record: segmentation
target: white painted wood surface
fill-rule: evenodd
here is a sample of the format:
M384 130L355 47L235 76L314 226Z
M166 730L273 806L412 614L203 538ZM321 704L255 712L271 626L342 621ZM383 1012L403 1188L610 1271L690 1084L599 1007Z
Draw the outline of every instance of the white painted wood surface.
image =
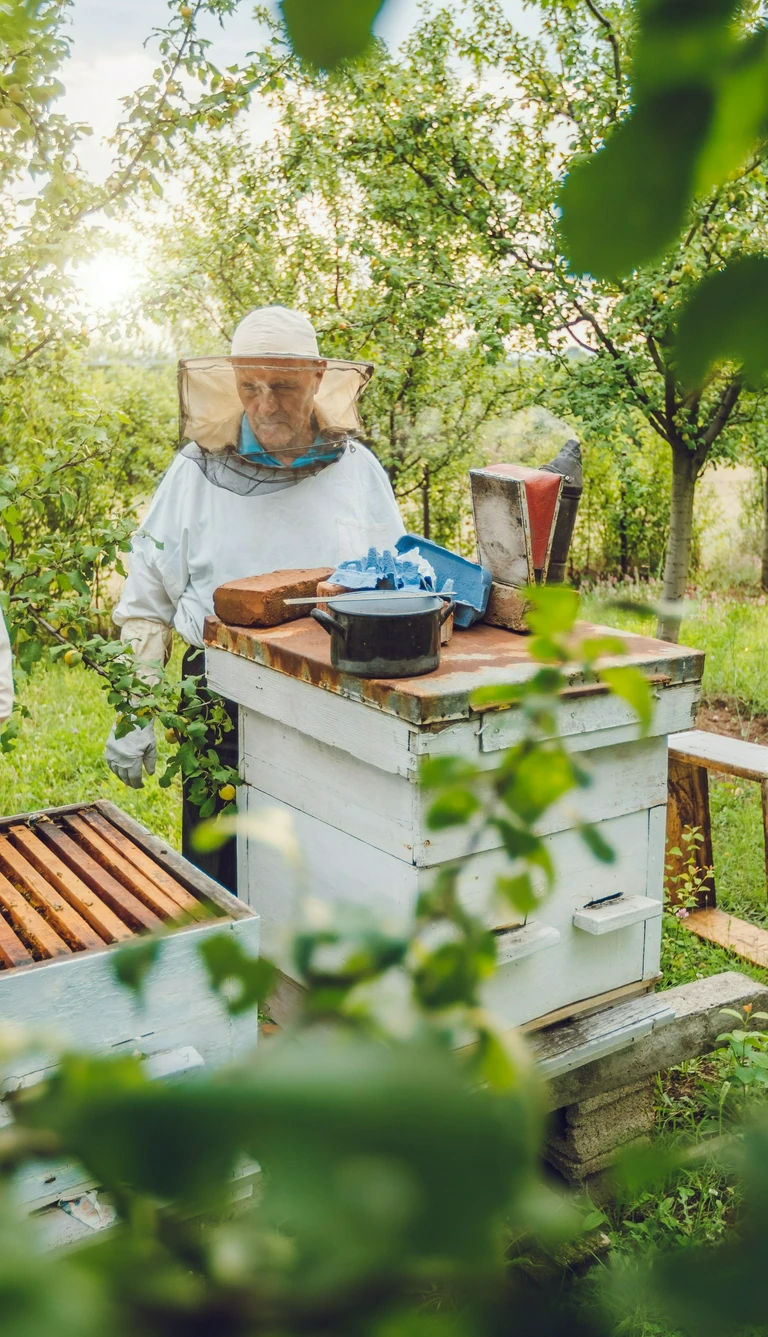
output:
M206 646L206 671L210 686L247 709L276 722L295 727L299 721L302 735L331 745L380 769L407 776L412 768L409 749L411 727L407 722L374 707L340 697L336 694L221 650Z
M594 749L608 745L630 742L640 738L640 727L634 712L626 702L610 693L563 698L557 713L557 736L567 739L571 750ZM653 686L654 710L649 732L650 736L666 735L689 727L694 718L700 697L700 683L682 683L663 687ZM524 723L519 710L491 711L483 715L480 736L482 751L491 752L511 747L522 738Z
M178 930L162 940L159 960L148 976L143 1003L137 1003L132 993L117 983L112 970L112 950L78 954L0 973L0 1014L5 1022L55 1035L67 1044L93 1052L136 1052L146 1055L185 1046L193 1046L207 1063L220 1063L256 1042L256 1017L232 1018L208 984L207 974L197 951L202 940L218 933L233 934L250 954L257 955L260 948L259 919L255 916L237 921L219 920ZM18 1058L6 1070L8 1083L22 1079L30 1070L42 1070L53 1061L37 1055L30 1059Z
M590 904L575 912L573 918L573 924L575 928L596 936L613 933L632 924L638 923L660 915L662 910L662 904L653 898L645 896L628 896L620 893L617 897Z
M699 730L690 730L669 738L669 750L671 755L680 760L685 760L709 769L718 770L759 781L768 779L768 746Z
M629 983L655 977L659 972L660 918L618 929L607 941L573 928L573 915L588 902L622 888L627 895L654 897L661 906L661 885L657 870L663 857L664 807L617 816L601 824L601 834L617 850L614 864L598 863L575 830L561 830L545 839L556 870L556 892L534 912L537 923L559 934L559 940L535 956L502 965L486 993L486 1002L506 1025L517 1025L568 1004ZM303 897L308 894L330 904L347 903L370 907L382 922L400 931L410 922L419 892L431 886L436 870L409 864L249 787L240 791L240 802L247 813L289 812L305 866L301 876L279 850L251 839L242 852L250 902L260 910L264 953L273 957L289 975L295 974L288 952L290 929L301 918ZM463 858L457 886L464 903L494 928L520 926L521 919L511 906L492 897L496 875L509 872L509 863L502 849Z
M560 940L560 934L558 930L548 925L534 921L530 921L516 928L501 930L496 936L498 965L503 965L528 957L557 945Z
M464 856L470 847L479 852L502 844L498 833L490 828L479 834L470 827L430 831L426 817L434 797L418 788L417 774L397 775L366 763L330 745L305 736L300 730L243 710L241 770L248 785L383 852L417 866L430 867ZM579 821L597 822L666 802L667 751L665 738L653 738L580 753L580 762L591 771L592 779L588 788L570 794L548 811L540 827L543 834L570 828ZM496 753L487 764L497 765Z

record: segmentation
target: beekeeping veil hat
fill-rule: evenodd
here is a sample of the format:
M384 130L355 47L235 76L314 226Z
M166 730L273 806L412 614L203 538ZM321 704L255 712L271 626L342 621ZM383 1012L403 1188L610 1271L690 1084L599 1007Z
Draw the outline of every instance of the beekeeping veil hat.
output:
M181 453L195 460L210 481L242 495L279 490L295 485L337 461L360 431L357 402L374 369L368 364L321 358L314 328L306 316L278 305L253 309L235 329L230 355L182 359L178 367Z

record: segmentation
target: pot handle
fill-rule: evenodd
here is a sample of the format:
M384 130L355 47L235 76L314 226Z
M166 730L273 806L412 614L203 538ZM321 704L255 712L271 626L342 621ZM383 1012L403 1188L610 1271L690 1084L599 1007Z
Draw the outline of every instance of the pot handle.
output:
M321 609L312 608L310 616L330 635L334 630L340 635L343 641L346 641L345 629L342 623L332 615Z
M440 612L439 622L441 626L445 623L450 615L453 611L455 606L455 599L451 598Z

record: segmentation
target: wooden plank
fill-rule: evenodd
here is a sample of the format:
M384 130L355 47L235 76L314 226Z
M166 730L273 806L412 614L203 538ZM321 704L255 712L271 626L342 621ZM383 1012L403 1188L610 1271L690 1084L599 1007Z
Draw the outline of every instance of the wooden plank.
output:
M702 939L713 943L758 966L768 967L768 930L749 923L716 908L693 911L686 919L680 921L686 929Z
M32 950L37 952L46 959L69 955L71 950L67 944L9 881L0 873L0 904L8 914L14 927L18 930L24 940L31 945Z
M92 809L84 809L81 815L82 819L95 830L132 864L154 883L178 908L194 918L206 918L210 912L171 875L120 830L109 822L98 812Z
M595 904L587 905L576 911L573 917L574 928L599 936L621 930L630 925L660 916L662 911L662 904L657 898L642 896L629 896L621 894L614 899L605 899Z
M677 903L678 895L671 879L682 874L688 857L688 849L683 840L683 831L695 827L701 828L702 841L696 850L696 868L701 871L713 868L713 854L708 790L708 774L706 768L692 763L686 758L679 757L670 749L668 775L668 793L666 839L667 849L680 848L682 856L666 854L666 875L671 903ZM716 900L714 872L711 872L703 883L698 897L700 908L714 905Z
M474 834L467 827L432 831L427 827L427 815L434 795L420 792L414 773L410 780L381 770L268 718L244 712L242 768L245 781L253 788L405 862L427 867L463 857ZM660 737L582 752L584 763L592 768L593 780L588 788L568 795L545 814L540 827L542 835L573 827L575 811L586 821L595 822L667 802L667 750L665 738ZM482 830L473 843L477 852L502 846L500 833L491 827ZM482 760L490 767L500 763L496 753Z
M54 1030L73 1048L84 1051L150 1055L188 1045L197 1049L207 1066L216 1067L256 1045L257 1021L255 1012L230 1019L224 1001L212 990L198 948L211 935L231 934L249 955L258 956L259 921L255 915L239 922L213 921L181 928L161 939L159 960L147 977L142 1008L138 1010L131 991L119 986L114 977L112 952L82 952L54 961L39 962L15 971L0 971L0 1014L4 1021L39 1030ZM16 1054L6 1066L9 1088L20 1085L31 1070L47 1068L56 1062L56 1055Z
M48 854L53 849L70 871L89 887L109 908L134 930L155 930L162 922L161 918L145 905L53 822L41 822L36 824L36 832L48 847Z
M9 968L30 964L34 958L3 917L0 914L0 967Z
M0 834L0 867L14 884L24 891L60 935L75 950L103 948L105 940L88 923L31 864L6 836Z
M662 977L659 975L653 980L636 981L562 1007L523 1024L515 1029L522 1033L541 1031L560 1022L602 1011L616 1003L644 995L649 992Z
M407 862L413 862L413 842L421 837L414 827L414 806L415 784L403 777L371 766L329 744L319 742L297 729L248 712L245 722L245 748L242 758L242 772L246 781L254 787L353 835L367 844L391 853Z
M758 781L768 779L768 747L738 739L701 730L688 730L669 738L670 756L688 763Z
M230 919L237 920L258 918L248 906L183 857L180 853L158 837L152 834L109 800L98 800L92 807L137 844L151 857L156 860L206 905L211 904L217 907Z
M74 836L78 847L86 852L109 874L125 886L127 890L161 919L176 919L182 913L179 906L121 854L98 832L80 817L73 816L67 819L67 825Z
M206 667L209 686L260 715L293 727L299 719L304 733L320 742L328 743L383 770L404 775L409 773L412 765L409 749L410 728L408 723L375 707L343 698L332 692L320 690L313 685L228 653L208 647L206 651Z
M31 831L26 827L11 827L11 834L15 844L22 849L27 858L40 873L47 878L83 918L108 942L125 941L133 936L131 929L105 904L96 896L88 885Z
M555 736L567 739L570 750L579 750L629 742L640 738L640 726L635 713L628 704L613 694L596 694L570 695L568 689L561 696L557 709ZM651 736L674 733L690 724L694 718L700 696L700 683L682 683L668 686L653 684L654 708L650 731ZM480 745L483 753L507 749L520 741L526 726L522 713L518 708L486 713L482 719Z

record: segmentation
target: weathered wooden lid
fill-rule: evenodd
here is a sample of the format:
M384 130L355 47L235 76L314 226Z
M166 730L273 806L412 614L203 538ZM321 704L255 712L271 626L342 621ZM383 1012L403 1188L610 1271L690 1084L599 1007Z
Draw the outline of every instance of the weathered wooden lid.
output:
M440 667L433 673L408 679L364 679L340 672L330 665L330 637L309 618L267 630L226 625L215 618L206 619L204 638L206 645L229 652L341 696L376 707L418 725L465 718L475 713L469 700L478 687L522 681L536 670L528 638L482 623L455 634L448 646L442 647ZM611 631L622 638L627 653L604 664L633 664L657 680L658 687L702 679L704 653L652 638ZM611 629L580 623L583 634L605 634ZM584 676L574 669L569 676L573 687L584 681Z

